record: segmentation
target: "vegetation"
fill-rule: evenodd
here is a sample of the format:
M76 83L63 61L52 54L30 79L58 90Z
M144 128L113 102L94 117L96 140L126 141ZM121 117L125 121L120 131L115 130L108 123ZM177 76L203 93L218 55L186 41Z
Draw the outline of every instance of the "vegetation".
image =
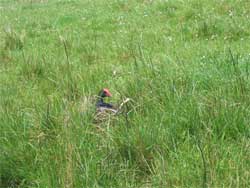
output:
M186 1L176 0L137 0L133 1L119 0L106 1L98 0L0 0L0 86L0 187L58 188L103 187L176 187L180 188L217 187L250 187L250 47L250 2L246 0L230 0L226 1L208 0L190 0ZM102 87L108 87L113 94L110 102L118 104L127 97L132 100L126 104L125 114L109 119L101 124L102 130L98 129L93 121L95 110L94 97Z

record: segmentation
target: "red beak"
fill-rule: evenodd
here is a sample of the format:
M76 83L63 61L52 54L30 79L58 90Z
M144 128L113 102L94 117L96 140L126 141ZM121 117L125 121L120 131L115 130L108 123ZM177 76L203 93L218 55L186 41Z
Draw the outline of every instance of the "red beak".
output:
M111 97L112 95L109 90L105 88L106 89L103 89L107 97Z

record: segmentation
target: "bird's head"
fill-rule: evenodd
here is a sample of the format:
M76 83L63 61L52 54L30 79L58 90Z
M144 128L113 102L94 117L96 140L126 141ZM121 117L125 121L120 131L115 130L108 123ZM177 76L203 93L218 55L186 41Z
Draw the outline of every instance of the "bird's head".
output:
M106 88L105 88L101 90L99 94L99 96L104 98L105 97L111 97L112 95L108 89Z

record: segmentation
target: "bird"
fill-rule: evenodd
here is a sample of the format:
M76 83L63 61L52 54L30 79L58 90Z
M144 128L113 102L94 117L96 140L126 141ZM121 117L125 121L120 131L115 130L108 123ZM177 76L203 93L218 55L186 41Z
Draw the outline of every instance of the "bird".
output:
M114 105L109 103L104 102L104 98L113 96L112 95L108 88L104 88L99 92L98 97L96 104L96 110L95 119L94 117L95 122L102 122L106 120L104 119L109 119L110 117L110 115L116 115L118 111Z
M108 90L110 89L104 88L99 92L99 93L96 105L97 111L110 111L115 113L116 111L117 113L117 109L112 104L104 102L104 98L107 97L111 97L112 95L110 91Z
M94 122L95 124L99 124L115 118L115 116L117 116L123 114L127 121L127 116L129 112L127 112L125 111L128 110L123 108L125 104L132 100L129 98L125 98L120 105L115 105L108 103L104 102L104 98L108 97L112 97L112 95L108 88L104 88L99 92L98 97L96 104L96 112L94 118Z

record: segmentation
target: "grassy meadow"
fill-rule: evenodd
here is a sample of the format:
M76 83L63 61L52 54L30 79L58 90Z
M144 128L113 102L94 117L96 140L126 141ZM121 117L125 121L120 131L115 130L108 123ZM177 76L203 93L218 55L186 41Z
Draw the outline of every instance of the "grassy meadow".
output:
M158 188L162 187L177 188L246 188L250 186L250 1L242 0L109 0L0 0L0 188L8 188L93 188ZM103 86L109 88L113 96L107 100L115 105L127 98L131 99L124 107L124 112L121 116L109 117L97 127L93 120L95 113L95 97Z

